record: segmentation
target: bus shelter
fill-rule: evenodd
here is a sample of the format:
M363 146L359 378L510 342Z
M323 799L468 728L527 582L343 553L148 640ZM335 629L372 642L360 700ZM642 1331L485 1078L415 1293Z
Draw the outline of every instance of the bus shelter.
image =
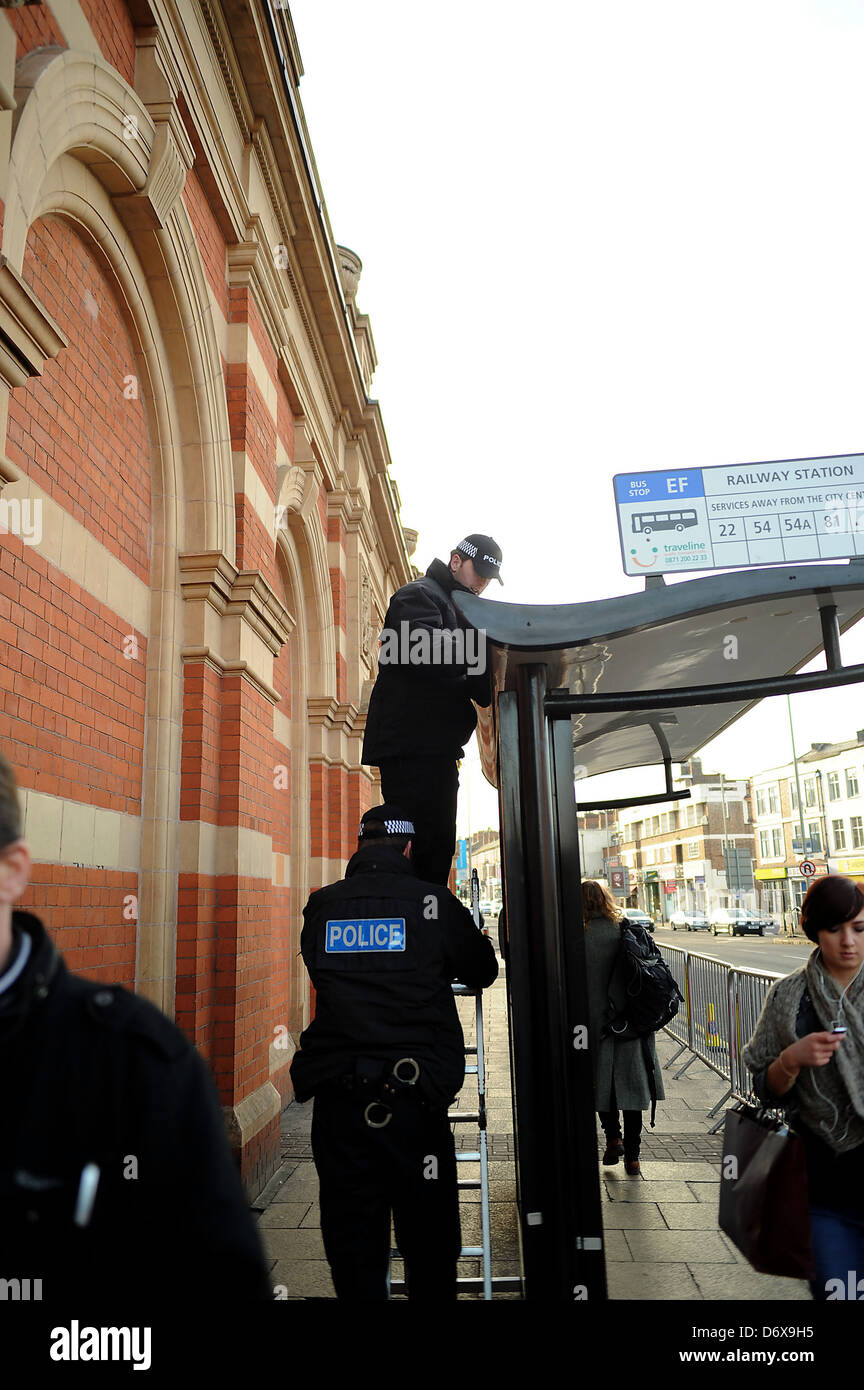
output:
M583 1042L588 1017L578 824L579 811L685 800L690 792L672 788L672 763L686 761L762 698L847 684L864 679L864 665L842 666L840 636L864 615L864 562L852 561L727 573L666 585L659 576L648 579L644 591L590 603L544 606L511 605L460 593L455 599L467 622L484 634L494 700L477 729L484 772L499 794L503 886L509 955L507 974L517 1187L525 1298L550 1301L605 1300L606 1280L591 1057ZM656 764L663 783L655 795L577 804L577 789L588 776ZM796 675L822 651L825 669Z

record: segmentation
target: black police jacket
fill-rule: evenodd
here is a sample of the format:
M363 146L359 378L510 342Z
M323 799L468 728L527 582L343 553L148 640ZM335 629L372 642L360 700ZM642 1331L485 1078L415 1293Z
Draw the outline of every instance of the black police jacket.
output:
M476 713L472 701L487 707L491 699L489 677L485 667L485 649L478 634L468 628L452 601L452 591L471 592L457 581L447 566L436 558L424 576L399 589L391 598L384 624L378 674L368 707L362 757L363 764L376 766L388 759L403 757L444 757L457 761L476 726ZM447 661L435 657L446 652L453 657L463 655L472 659ZM440 641L442 632L460 634L449 643Z
M390 1062L412 1056L420 1065L419 1089L430 1104L447 1105L464 1082L464 1041L451 984L457 979L471 988L484 988L496 979L498 968L493 945L475 926L470 914L446 888L417 879L410 862L395 847L366 845L349 862L344 879L312 894L305 908L301 950L317 994L315 1018L302 1035L291 1068L297 1100L306 1100L324 1083L354 1076L358 1060Z
M19 1284L19 1296L34 1298L35 1279L43 1302L84 1310L152 1303L272 1298L263 1251L227 1141L221 1108L205 1063L178 1028L153 1005L119 986L91 982L71 974L36 916L15 911L12 926L31 937L31 953L21 976L0 998L0 1278L32 1281L27 1291ZM98 1183L88 1220L84 1208L88 1164L98 1168Z

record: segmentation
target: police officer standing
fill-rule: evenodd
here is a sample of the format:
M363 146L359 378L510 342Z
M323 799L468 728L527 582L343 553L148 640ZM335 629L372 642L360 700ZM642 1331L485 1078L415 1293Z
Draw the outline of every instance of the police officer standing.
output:
M386 1300L391 1210L411 1299L456 1299L456 1264L461 1246L455 1148L446 1110L464 1080L464 1041L451 985L455 978L471 988L487 987L499 970L491 942L477 930L469 913L447 889L417 878L412 863L413 822L397 807L384 803L362 817L357 851L348 863L345 878L312 894L305 908L300 949L317 993L316 1018L302 1036L291 1067L297 1100L314 1099L312 1147L319 1178L322 1235L338 1299Z
M484 636L467 627L453 602L454 591L482 594L493 578L501 582L502 550L491 537L475 532L462 539L450 554L449 565L435 558L424 575L399 589L390 601L381 638L378 675L369 702L362 755L363 764L379 767L383 800L403 807L417 828L416 866L420 878L446 885L455 847L459 759L477 724L474 703L488 707L491 697Z

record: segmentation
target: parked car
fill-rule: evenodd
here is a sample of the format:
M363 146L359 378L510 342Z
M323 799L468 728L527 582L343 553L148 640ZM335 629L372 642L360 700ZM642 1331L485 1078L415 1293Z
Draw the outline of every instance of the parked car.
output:
M654 920L646 913L643 910L627 908L624 913L627 919L642 926L648 931L653 933L655 926Z
M722 932L733 936L758 934L762 937L765 933L765 923L764 919L744 909L730 908L716 910L712 916L710 927L712 934L716 936Z
M707 917L704 913L693 911L680 910L670 915L669 924L673 931L682 930L692 931L709 930L709 922Z

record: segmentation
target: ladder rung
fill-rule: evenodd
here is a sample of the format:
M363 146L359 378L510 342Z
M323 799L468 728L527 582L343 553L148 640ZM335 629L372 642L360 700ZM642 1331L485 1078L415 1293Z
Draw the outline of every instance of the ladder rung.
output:
M480 1179L457 1179L457 1185L460 1190L480 1190L482 1186L482 1183Z
M491 1283L493 1289L512 1290L521 1290L523 1280L518 1276L492 1276ZM483 1277L457 1277L457 1287L462 1290L481 1290L485 1287Z
M471 1122L478 1123L480 1119L480 1111L466 1111L464 1112L456 1112L448 1113L448 1121L452 1123L460 1123Z
M459 1258L482 1258L484 1253L483 1247L472 1246L470 1247L463 1247L460 1252Z
M457 1162L477 1162L481 1161L481 1155L480 1151L461 1151L463 1152L458 1152L456 1156Z
M466 1076L478 1074L478 1067L477 1063L472 1065L466 1065L465 1070L465 1074Z
M491 1285L493 1289L519 1291L522 1287L522 1279L518 1276L492 1276ZM484 1287L484 1281L482 1276L463 1276L457 1278L457 1286L460 1291L481 1291ZM390 1285L391 1291L397 1290L402 1292L406 1287L406 1282L401 1279L392 1279Z

